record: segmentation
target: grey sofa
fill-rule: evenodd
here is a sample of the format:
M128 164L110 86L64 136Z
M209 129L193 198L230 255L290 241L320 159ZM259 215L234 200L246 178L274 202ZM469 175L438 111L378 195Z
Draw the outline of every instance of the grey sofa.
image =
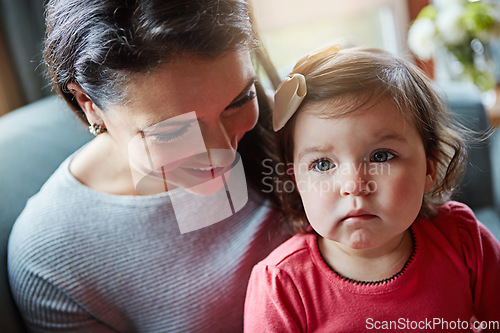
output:
M469 163L459 191L454 199L465 203L473 209L478 219L486 225L499 240L500 237L500 127L485 139L479 134L475 136L476 142L469 144ZM470 129L479 133L485 133L489 128L489 121L481 101L479 93L475 87L467 84L449 82L442 85L443 95L454 115L454 119Z
M41 186L62 161L91 138L84 127L68 109L63 102L52 96L10 113L0 119L0 285L0 331L6 333L25 332L22 322L9 290L6 266L6 252L9 233L15 220L25 205L28 198L38 191ZM500 137L497 133L488 140L471 148L471 165L468 169L460 199L470 205L476 212L479 218L500 238L500 168L492 169L500 164ZM479 130L488 127L484 109L476 92L468 87L458 86L446 86L445 90L448 102L457 115L458 119L469 127Z

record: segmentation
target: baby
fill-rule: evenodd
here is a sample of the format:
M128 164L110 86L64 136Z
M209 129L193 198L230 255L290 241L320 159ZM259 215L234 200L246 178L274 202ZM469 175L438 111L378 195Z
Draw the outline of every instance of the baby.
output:
M448 111L429 81L414 65L378 49L354 48L343 50L334 44L304 56L276 91L274 126L279 135L283 161L291 169L286 173L295 186L292 191L280 189L282 206L291 227L297 234L279 247L253 269L247 292L244 323L246 332L357 332L371 329L444 331L484 329L486 321L496 321L490 329L500 331L500 244L464 204L448 200L465 166L466 149L461 132L452 125Z

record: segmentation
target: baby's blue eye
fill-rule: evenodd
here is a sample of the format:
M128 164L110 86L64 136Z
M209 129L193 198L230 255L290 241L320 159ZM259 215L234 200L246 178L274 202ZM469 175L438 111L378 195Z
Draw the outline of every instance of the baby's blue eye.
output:
M325 172L335 167L335 164L327 159L322 158L317 160L312 163L311 168L316 171L321 172Z
M389 160L390 160L396 156L392 153L387 151L378 151L374 153L371 159L372 162L381 163L386 162Z

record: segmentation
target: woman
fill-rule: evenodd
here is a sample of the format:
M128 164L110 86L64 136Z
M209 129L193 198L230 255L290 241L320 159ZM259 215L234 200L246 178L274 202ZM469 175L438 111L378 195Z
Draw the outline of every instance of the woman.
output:
M47 5L47 29L44 57L54 87L97 137L66 160L28 204L14 226L9 243L9 273L13 294L29 329L36 331L101 332L152 332L171 331L230 332L241 331L244 295L251 267L282 241L275 228L276 220L270 202L259 189L261 170L266 154L269 113L265 98L257 99L260 92L249 53L258 47L245 2L240 0L169 1L157 0L50 0ZM183 191L203 198L222 191L233 194L229 181L200 190L200 184L232 175L240 152L248 182L248 199L240 209L232 206L231 217L216 219L224 199L201 205L191 195L178 206L186 217L203 217L217 222L210 225L196 225L183 234L171 194ZM168 149L189 131L193 132L191 145ZM142 186L146 178L165 185L162 191L153 186ZM186 121L185 115L195 115Z

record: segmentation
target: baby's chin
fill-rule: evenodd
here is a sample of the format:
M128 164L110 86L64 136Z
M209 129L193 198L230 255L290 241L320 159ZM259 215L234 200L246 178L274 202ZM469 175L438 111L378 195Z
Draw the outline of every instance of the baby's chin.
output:
M349 232L349 234L340 236L334 236L326 235L326 237L320 234L325 239L334 243L341 248L348 250L353 250L358 251L375 249L382 244L375 239L375 235L371 231L363 229L358 229L353 231Z

